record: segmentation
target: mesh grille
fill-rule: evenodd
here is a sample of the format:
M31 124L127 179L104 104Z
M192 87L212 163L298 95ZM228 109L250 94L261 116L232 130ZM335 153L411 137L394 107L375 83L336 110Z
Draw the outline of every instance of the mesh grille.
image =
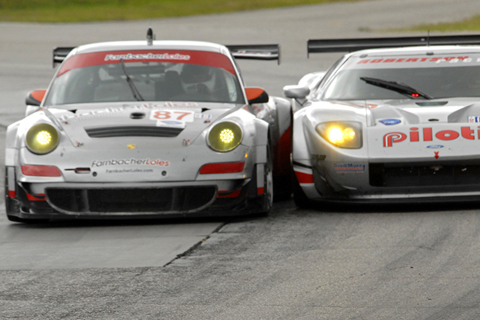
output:
M411 187L434 186L450 186L473 185L480 185L480 165L472 164L458 165L460 164L448 164L434 163L432 164L418 164L414 165L396 164L370 164L369 168L370 180L370 185L378 187Z
M48 188L46 191L47 198L50 204L60 211L70 213L100 213L113 214L122 212L137 213L167 213L190 212L201 210L210 204L215 200L216 190L215 186L206 186L204 187L153 188L151 189L126 188L122 189L66 189Z

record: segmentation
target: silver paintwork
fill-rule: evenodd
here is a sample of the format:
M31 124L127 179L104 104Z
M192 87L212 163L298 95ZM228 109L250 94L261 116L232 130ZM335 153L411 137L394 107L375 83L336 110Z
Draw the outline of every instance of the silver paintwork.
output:
M469 116L480 115L480 97L456 97L428 100L434 104L428 107L419 105L426 100L396 99L382 100L377 99L365 100L326 100L322 98L324 88L335 79L345 62L351 58L368 57L372 59L379 57L399 56L406 57L423 55L427 58L433 51L435 55L458 55L479 54L480 48L475 46L437 46L387 49L374 49L346 54L329 73L329 78L323 79L325 72L307 74L295 85L283 87L285 96L291 99L292 108L296 111L294 115L293 148L292 157L294 170L297 174L301 191L309 200L324 201L361 201L376 202L393 201L406 202L429 201L477 200L480 193L480 184L471 183L464 185L438 184L427 186L405 186L385 187L373 186L370 180L370 165L379 163L413 165L420 164L432 170L441 170L443 165L461 165L475 164L480 161L479 149L480 143L478 123L468 123ZM346 149L333 146L318 134L315 129L318 124L331 121L353 121L361 123L363 128L363 147L359 149ZM396 132L403 133L406 137L404 141L395 142L395 138L389 137ZM424 130L431 130L433 136L431 140L423 137ZM411 137L412 132L420 132L418 141ZM395 124L385 125L379 121L389 119ZM468 127L469 133L462 133L462 127ZM394 144L388 148L388 139L393 140ZM322 80L322 87L317 88Z
M216 190L225 193L232 192L253 183L268 195L266 211L271 207L272 191L272 170L266 170L266 179L255 176L264 172L263 168L268 162L266 148L278 145L282 136L289 129L291 121L289 104L282 98L270 97L268 102L254 105L205 102L134 101L99 103L88 103L53 106L44 105L45 98L40 107L27 106L25 118L10 125L7 130L6 145L7 198L17 188L25 189L35 195L43 195L47 189L53 187L68 188L164 188L184 186L215 186ZM91 127L151 126L153 113L174 110L193 112L196 117L183 124L183 130L176 138L166 138L137 136L104 138L90 138L84 129ZM95 52L127 50L183 50L217 52L223 55L231 61L240 85L244 100L247 101L244 85L232 56L226 47L212 43L192 41L154 41L150 45L145 41L124 41L92 44L78 47L69 53L64 63L76 55ZM53 152L41 156L31 153L25 146L25 133L36 123L51 123L59 130L60 143ZM222 153L212 150L206 140L211 127L222 121L234 122L242 128L243 136L241 144L233 151ZM238 173L214 174L199 174L200 168L206 163L245 162L245 169ZM62 177L37 177L24 175L19 167L23 164L56 166L62 173ZM126 213L122 212L96 213L100 216L105 215L184 215L193 211L186 211ZM31 209L22 211L19 215L7 211L7 215L21 218L54 217L60 214L40 214ZM47 199L47 203L59 211L62 218L71 215L82 217L82 213L60 210ZM194 211L200 215L214 200ZM132 119L132 113L140 113L145 115L143 119ZM90 172L76 172L77 168L89 168ZM53 80L46 93L46 97L51 93ZM254 213L248 207L243 213ZM228 209L222 214L229 215Z

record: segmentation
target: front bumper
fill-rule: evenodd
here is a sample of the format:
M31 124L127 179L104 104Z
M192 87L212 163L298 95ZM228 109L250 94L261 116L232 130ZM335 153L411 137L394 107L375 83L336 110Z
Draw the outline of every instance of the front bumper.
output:
M15 204L16 210L7 210L7 214L22 219L49 219L53 220L76 219L96 219L157 218L222 216L233 216L260 213L266 211L266 196L263 190L263 186L259 188L257 176L263 172L263 165L257 165L251 176L245 179L205 181L195 181L162 183L158 182L115 183L32 183L16 182L13 191L10 186L6 186L8 202ZM6 171L12 173L14 169Z
M315 200L339 202L357 202L376 203L397 202L401 203L436 202L480 201L480 161L476 160L459 161L429 162L377 163L346 161L342 162L312 161L310 166L294 161L294 170L299 178L300 184L304 192L310 199Z

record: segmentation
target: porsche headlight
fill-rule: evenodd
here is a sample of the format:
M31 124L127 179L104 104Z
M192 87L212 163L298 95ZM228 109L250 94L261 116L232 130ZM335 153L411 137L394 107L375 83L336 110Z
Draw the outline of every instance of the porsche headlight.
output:
M26 145L29 150L33 153L43 155L41 154L46 154L54 150L57 146L59 142L59 138L58 131L52 125L43 123L32 126L27 133L26 138Z
M316 130L318 134L330 143L338 147L342 148L357 149L362 147L362 134L361 123L357 122L326 122L317 125Z
M236 124L232 122L222 122L215 125L210 131L208 137L208 143L212 149L216 151L225 152L230 151L234 149L239 145L242 140L242 131L240 127Z

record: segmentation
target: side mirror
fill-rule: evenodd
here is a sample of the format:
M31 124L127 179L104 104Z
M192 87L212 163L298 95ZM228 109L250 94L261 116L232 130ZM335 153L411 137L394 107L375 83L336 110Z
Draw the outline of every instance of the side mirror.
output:
M36 91L31 91L27 96L25 102L27 106L40 106L45 96L46 92L46 90L34 90Z
M289 98L303 100L310 94L310 89L307 87L300 86L296 85L288 85L283 88L283 92L286 97Z
M265 90L260 88L245 88L245 90L249 104L255 104L266 103L269 101L269 97Z

